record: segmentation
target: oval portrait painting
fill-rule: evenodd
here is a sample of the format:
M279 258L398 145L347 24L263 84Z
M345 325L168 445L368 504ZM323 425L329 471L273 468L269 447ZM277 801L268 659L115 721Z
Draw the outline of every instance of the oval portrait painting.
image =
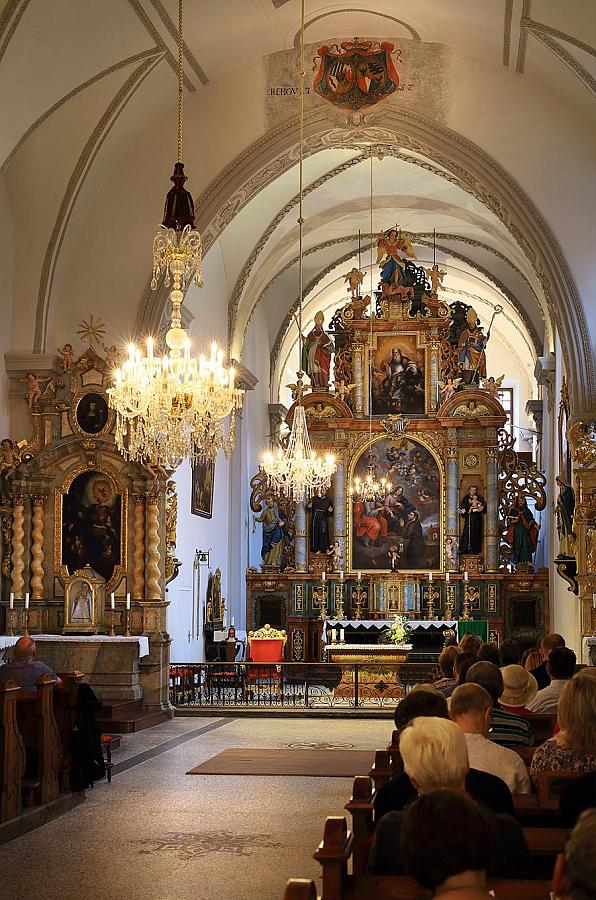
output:
M91 392L83 396L79 402L76 409L76 420L79 427L82 431L88 434L98 434L104 430L108 422L109 410L106 400L101 394Z

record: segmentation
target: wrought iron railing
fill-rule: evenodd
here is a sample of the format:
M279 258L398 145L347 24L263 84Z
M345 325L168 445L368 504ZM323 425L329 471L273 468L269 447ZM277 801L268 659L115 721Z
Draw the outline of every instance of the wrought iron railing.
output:
M410 663L397 667L387 664L356 663L349 666L326 663L293 663L269 664L246 662L210 662L206 663L179 663L171 665L169 678L170 702L177 708L229 708L278 708L314 710L336 707L351 708L377 708L395 705L416 683L432 681L437 677L436 666L432 663Z

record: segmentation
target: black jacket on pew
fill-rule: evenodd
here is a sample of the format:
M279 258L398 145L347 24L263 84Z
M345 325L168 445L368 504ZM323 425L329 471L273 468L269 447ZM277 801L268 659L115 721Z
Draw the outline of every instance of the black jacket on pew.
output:
M537 667L531 670L531 673L537 681L538 689L541 690L549 686L551 679L547 672L546 661L544 661Z
M102 707L102 703L98 699L90 686L82 682L78 687L76 720L73 734L72 755L71 784L72 789L76 791L85 789L105 776L105 767L101 743L101 731L96 719L96 714Z
M513 816L514 812L512 796L508 786L499 778L489 773L474 769L470 769L466 778L465 786L468 793L472 799L496 813L504 813ZM401 810L416 799L417 793L406 773L402 773L385 784L377 792L374 803L376 822L387 813Z
M534 872L532 859L522 829L515 819L505 814L496 814L483 806L482 811L488 822L492 833L492 862L487 873L488 878L531 878ZM394 811L386 814L377 824L370 853L369 864L371 873L377 875L407 875L401 856L400 842L403 811Z

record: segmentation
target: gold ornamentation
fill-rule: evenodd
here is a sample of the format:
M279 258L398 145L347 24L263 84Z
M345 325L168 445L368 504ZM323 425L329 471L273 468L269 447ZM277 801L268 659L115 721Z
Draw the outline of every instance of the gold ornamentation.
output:
M266 625L257 630L248 632L248 640L250 641L255 639L260 640L271 640L281 639L285 642L287 639L287 634L285 630L279 630L270 626L269 624L264 624Z
M36 600L42 599L44 595L43 581L44 575L43 563L44 559L43 544L44 516L44 508L47 498L46 496L32 496L32 520L31 543L31 599Z
M292 657L293 661L298 662L304 661L305 638L303 629L295 629L292 633Z
M134 498L134 542L133 565L133 595L135 599L141 599L144 597L145 577L145 499L143 495L136 495Z
M17 598L23 598L24 582L23 576L24 566L23 558L24 554L24 496L17 494L13 498L12 535L12 590Z
M90 348L94 343L101 344L105 336L106 328L105 324L100 318L95 321L92 313L88 320L82 320L79 327L76 332L79 336L82 342L87 343Z
M166 505L165 528L166 553L165 558L165 579L167 584L174 579L178 573L181 562L176 557L177 527L178 497L176 484L174 480L169 480L166 485Z

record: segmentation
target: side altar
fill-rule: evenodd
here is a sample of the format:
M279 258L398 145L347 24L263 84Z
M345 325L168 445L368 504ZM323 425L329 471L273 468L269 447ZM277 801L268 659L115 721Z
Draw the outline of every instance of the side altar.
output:
M451 622L483 620L489 641L516 638L524 648L534 645L549 628L548 570L534 571L533 560L539 529L537 514L546 507L545 477L528 458L517 453L499 397L502 378L487 373L486 350L492 324L503 308L495 305L491 320L483 324L472 306L460 300L448 304L442 298L444 272L436 264L428 270L417 264L410 239L393 228L378 237L380 280L374 295L360 295L364 274L355 269L345 275L351 292L333 313L327 331L322 313L317 313L313 329L304 336L302 366L288 411L278 403L271 407L271 433L282 452L298 405L304 409L311 442L317 453L333 452L338 463L328 491L296 504L276 494L263 469L252 477L250 503L254 526L262 529L261 560L253 560L246 574L246 618L248 630L270 625L288 630L287 658L294 662L321 661L326 621L391 620L397 613L418 621L446 620ZM311 383L304 388L304 371Z

